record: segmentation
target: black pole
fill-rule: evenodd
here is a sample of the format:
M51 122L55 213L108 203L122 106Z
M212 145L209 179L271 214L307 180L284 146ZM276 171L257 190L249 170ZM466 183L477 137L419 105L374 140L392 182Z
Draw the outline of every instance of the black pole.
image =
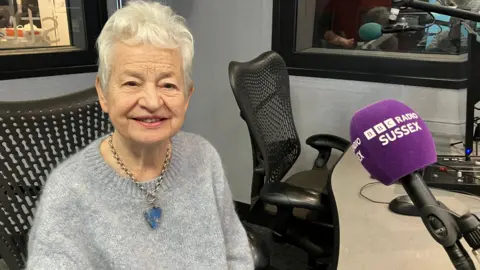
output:
M456 270L468 270L475 269L473 262L465 249L461 244L459 240L453 246L449 247L445 247L445 249Z
M467 89L466 110L465 143L465 147L466 155L471 154L473 149L474 124L475 110L475 106L480 99L480 94L479 90L480 88L479 83L477 79L479 70L478 65L480 62L480 44L477 40L477 34L469 31L468 38L468 76Z
M480 14L460 9L440 5L432 4L425 2L416 0L396 1L394 0L393 3L400 3L401 6L410 7L421 10L429 12L433 12L458 18L466 20L472 20L470 21L480 22Z
M420 174L415 172L402 178L400 180L405 190L415 206L419 211L423 222L428 231L437 243L443 246L451 261L457 270L471 270L475 269L473 262L468 254L465 250L460 242L461 234L455 217L451 215L451 213L441 206L439 202L435 198L428 187L425 183Z

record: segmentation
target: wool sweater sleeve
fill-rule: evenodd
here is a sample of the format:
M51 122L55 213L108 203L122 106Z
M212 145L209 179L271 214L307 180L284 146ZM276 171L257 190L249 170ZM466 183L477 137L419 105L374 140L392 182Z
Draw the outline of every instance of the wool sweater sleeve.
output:
M62 172L54 172L48 179L38 202L33 224L29 234L28 249L27 270L76 269L94 269L89 263L87 248L83 240L82 225L81 216L83 211L80 196L80 192L74 188L72 182L75 178L67 174L63 175Z
M214 183L220 217L223 229L224 240L226 247L227 255L228 269L241 270L254 269L253 257L249 245L247 234L236 212L234 205L230 188L227 180L225 174L219 154L213 149L213 157L211 160L213 167Z

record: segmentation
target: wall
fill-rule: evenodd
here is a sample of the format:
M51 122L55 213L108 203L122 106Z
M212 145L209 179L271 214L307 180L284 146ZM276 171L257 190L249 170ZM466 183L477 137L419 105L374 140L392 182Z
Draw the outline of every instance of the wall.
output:
M196 90L191 102L184 129L202 135L212 142L221 155L235 201L250 203L250 189L252 170L250 146L247 128L239 116L239 111L229 84L227 67L231 60L246 61L251 59L270 48L272 0L210 0L206 1L184 0L172 1L173 7L178 13L186 18L195 39L195 54L193 74Z
M0 100L4 101L23 100L29 100L44 99L61 95L71 93L91 87L94 85L95 73L85 73L81 74L65 75L57 76L43 77L6 80L0 82Z

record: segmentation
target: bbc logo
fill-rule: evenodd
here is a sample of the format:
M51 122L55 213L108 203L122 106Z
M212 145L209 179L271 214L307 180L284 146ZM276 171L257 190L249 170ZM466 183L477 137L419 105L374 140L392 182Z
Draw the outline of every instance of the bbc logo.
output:
M391 118L390 118L386 120L385 119L384 123L388 129L390 129L396 126L396 125L395 121Z
M374 126L374 130L375 130L377 134L380 134L386 131L387 129L383 123L380 123Z
M383 133L389 129L390 129L396 126L396 125L395 121L391 118L388 119L376 125L372 128L367 129L364 133L364 136L368 139L366 140L370 140L374 138L378 135Z
M376 138L376 135L373 129L371 128L367 130L364 133L364 134L368 141L369 140L370 140L374 138L375 136Z

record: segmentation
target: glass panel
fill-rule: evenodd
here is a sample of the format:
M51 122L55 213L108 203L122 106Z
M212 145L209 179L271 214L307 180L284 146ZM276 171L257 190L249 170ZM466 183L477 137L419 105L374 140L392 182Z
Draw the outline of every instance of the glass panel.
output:
M0 53L4 54L13 53L12 49L16 49L15 53L31 53L31 50L22 50L20 49L43 48L51 48L67 50L71 50L86 49L86 34L84 22L83 0L0 0Z
M470 27L476 30L478 24L467 21L462 23L459 19L444 15L419 11L410 9L402 10L396 22L405 21L411 26L416 25L425 26L425 29L419 31L388 34L383 34L378 30L379 36L371 33L374 38L362 40L366 36L359 33L360 27L367 23L375 23L381 27L389 26L389 15L392 0L351 0L347 2L343 0L298 0L297 16L296 51L309 52L332 52L362 55L365 50L367 55L409 58L418 58L420 53L422 58L443 55L442 58L459 59L458 55L467 53L467 29L465 23ZM480 1L475 0L423 0L430 3L441 5L456 5L460 8L476 12L480 12Z

